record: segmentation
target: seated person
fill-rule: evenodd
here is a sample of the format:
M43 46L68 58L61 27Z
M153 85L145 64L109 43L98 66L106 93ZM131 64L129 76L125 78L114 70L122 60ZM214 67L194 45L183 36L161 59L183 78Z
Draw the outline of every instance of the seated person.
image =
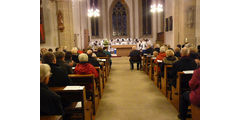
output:
M154 62L157 63L157 60L163 60L166 56L165 50L166 50L165 46L161 46L160 51L160 52Z
M71 51L72 53L72 59L75 63L79 63L78 57L79 53L78 55L78 49L75 47L73 47Z
M150 46L148 43L147 48L145 52L147 54L151 54L152 56L153 52L153 47L152 49L151 44Z
M51 67L51 71L52 75L50 78L48 86L65 86L69 85L71 81L66 73L60 66L56 64L56 59L54 54L50 52L47 52L49 53L44 54L43 59L43 63L47 64Z
M153 57L157 57L158 56L158 52L156 51L153 52Z
M140 51L138 50L136 50L136 46L134 46L132 47L132 51L131 51L129 56L130 56L129 62L130 60L131 70L135 69L134 68L134 67L133 63L137 63L137 70L139 70L139 65L141 64L141 60Z
M195 70L193 74L192 78L189 82L189 86L191 89L191 91L188 91L184 92L180 98L180 106L179 110L180 114L177 116L182 120L186 120L187 116L188 107L190 104L200 107L200 68L199 68Z
M64 111L63 112L63 107L61 101L61 97L54 92L49 89L47 85L49 81L49 78L51 74L50 70L51 70L50 66L46 64L41 64L40 67L40 115L63 115Z
M54 51L50 48L49 47L48 52L52 52Z
M66 74L72 74L73 73L72 68L66 61L65 63L65 53L63 52L55 52L56 60L56 64L60 66L62 70L63 69L64 70Z
M67 51L65 54L65 62L72 67L75 67L76 65L76 64L72 59L72 53Z
M74 72L76 74L93 74L96 76L94 77L98 77L98 73L94 66L88 62L88 55L84 53L83 53L79 55L79 62L76 66Z
M198 53L196 52L198 52L197 49L197 48L192 47L188 48L190 49L190 53L189 57L191 57L193 59L199 59Z
M105 48L104 46L103 51L109 58L110 66L110 68L112 64L111 55L111 54L108 50L106 46Z
M88 50L87 52L88 58L88 62L94 66L95 67L100 67L100 65L96 58L92 57L92 53L93 55L92 50Z
M171 71L170 77L173 78L173 82L172 80L171 83L174 87L176 87L176 83L177 73L178 72L186 70L195 70L197 68L197 64L195 63L194 59L190 58L189 55L189 49L185 47L186 48L182 48L181 51L181 59L173 64L172 73Z
M104 53L102 48L100 47L99 47L96 54L98 58L99 57L106 57L108 56Z
M166 64L170 64L170 65L178 61L178 59L175 55L174 57L174 52L171 50L167 50L166 53L166 57L163 59L163 63Z
M181 57L180 50L182 50L178 47L176 47L175 50L175 56L179 58Z
M157 44L154 46L154 50L152 51L157 51L159 54L160 50L160 46L161 45Z

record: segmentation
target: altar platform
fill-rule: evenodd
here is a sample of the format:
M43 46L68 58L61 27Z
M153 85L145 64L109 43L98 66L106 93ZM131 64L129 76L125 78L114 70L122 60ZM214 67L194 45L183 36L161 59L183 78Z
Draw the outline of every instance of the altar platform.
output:
M116 48L117 52L117 54L116 52L117 56L129 56L129 55L131 51L133 46L137 46L135 45L113 45L110 47L115 48Z

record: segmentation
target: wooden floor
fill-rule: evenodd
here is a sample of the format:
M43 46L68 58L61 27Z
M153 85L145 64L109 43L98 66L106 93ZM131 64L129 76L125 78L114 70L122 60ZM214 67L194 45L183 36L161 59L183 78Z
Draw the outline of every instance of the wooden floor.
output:
M178 114L174 107L167 100L160 91L149 78L145 73L141 71L137 71L135 65L135 70L131 71L128 59L128 57L118 57L116 58L112 58L113 63L109 79L104 90L104 93L95 117L95 120L178 120L177 115Z

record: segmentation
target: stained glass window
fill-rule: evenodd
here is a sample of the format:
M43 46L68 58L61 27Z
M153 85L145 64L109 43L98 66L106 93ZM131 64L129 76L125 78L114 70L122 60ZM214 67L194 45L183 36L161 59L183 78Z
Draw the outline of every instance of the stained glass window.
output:
M126 36L128 35L127 30L127 11L124 5L119 1L118 1L113 8L112 17L112 27L113 33L111 34L115 37L116 36Z

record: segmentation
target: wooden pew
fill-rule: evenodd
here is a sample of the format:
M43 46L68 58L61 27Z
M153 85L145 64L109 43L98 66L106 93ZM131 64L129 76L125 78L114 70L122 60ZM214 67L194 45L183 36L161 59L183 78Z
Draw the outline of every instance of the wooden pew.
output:
M63 120L62 116L60 115L50 115L46 116L40 116L40 120Z
M93 108L93 113L95 116L96 112L99 102L99 91L97 90L95 76L92 74L81 75L79 74L70 74L68 75L69 77L72 81L71 85L75 85L88 86L91 84L94 86L89 90L90 89L86 89L87 96L90 96L91 102L92 100Z
M88 102L87 103L86 94L85 86L65 86L63 87L50 87L51 90L55 92L63 98L64 98L70 101L72 104L64 110L66 114L70 114L72 119L73 115L74 116L78 118L78 119L91 120L92 116L91 106L90 108L91 104L92 103Z
M99 97L101 98L103 93L104 83L104 79L103 81L104 77L102 74L102 71L100 67L96 67L94 68L98 71L99 77L95 79L97 79L98 82L99 80L99 86L97 86L99 93L100 96Z
M187 84L189 83L188 82L191 78L193 74L193 70L190 71L192 72L182 71L184 72L179 72L177 73L176 88L173 86L172 87L172 99L171 101L174 106L177 110L179 113L179 110L180 98L182 94L184 91L181 85L182 85L183 81L186 82L187 82L186 84ZM185 80L183 79L184 77L185 79ZM187 77L188 79L186 79Z
M154 60L157 58L155 57L151 57L150 59L150 63L149 74L149 78L152 80L154 80L154 69L153 71L154 67Z
M97 59L99 62L103 62L105 64L102 65L102 69L104 77L104 83L106 83L108 78L109 72L108 67L109 69L109 66L108 57L97 57Z
M161 82L162 88L162 92L168 99L169 101L170 99L170 92L172 91L168 91L167 87L169 83L168 80L169 82L168 73L169 72L171 72L169 70L174 66L172 65L164 65L164 74L163 72L164 75L162 81L161 79L162 84Z
M191 105L192 119L193 120L200 120L200 107L193 105Z
M146 58L147 54L144 54L142 57L142 70L145 71L146 67L145 69L146 63Z
M149 68L151 57L151 55L147 55L146 58L145 71L147 75L149 72Z

